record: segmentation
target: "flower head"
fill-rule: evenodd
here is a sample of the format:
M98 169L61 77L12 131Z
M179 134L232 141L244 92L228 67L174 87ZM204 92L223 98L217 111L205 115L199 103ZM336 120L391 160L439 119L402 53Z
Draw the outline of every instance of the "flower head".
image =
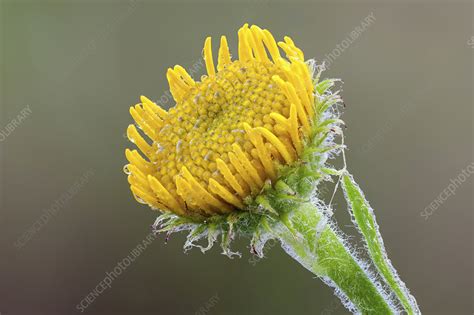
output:
M261 191L266 183L272 183L279 178L282 166L290 165L299 159L316 116L313 77L313 69L305 62L303 53L288 36L278 44L269 31L245 24L238 32L238 60L232 60L225 35L221 37L216 66L209 36L204 42L204 57L208 75L202 77L200 82L195 82L183 67L168 68L167 77L176 105L167 111L143 95L138 104L130 108L130 113L145 136L132 124L127 128L127 135L140 151L126 149L128 180L135 198L140 202L161 210L174 213L184 217L206 217L246 209L246 204ZM280 49L286 54L286 58L282 57Z
M373 263L386 283L409 314L420 314L415 300L394 270L386 255L373 213L362 192L347 171L338 105L342 102L338 91L332 91L336 79L319 80L324 65L317 70L314 61L305 62L303 53L288 36L277 44L269 31L245 24L239 31L238 60L232 61L225 36L221 37L216 70L210 38L205 39L204 56L208 75L197 82L180 66L168 69L167 77L176 105L167 111L143 95L140 102L129 110L139 129L132 125L127 128L127 136L140 150L125 150L129 163L125 168L133 194L138 201L163 211L153 225L153 231L171 233L188 230L184 250L197 246L203 253L210 249L220 236L222 253L230 257L241 254L230 249L234 236L251 236L250 251L261 258L265 244L271 239L279 240L284 250L306 268L336 288L336 292L350 309L358 312L395 313L399 311L384 288L353 255L342 235L339 235L331 218L331 201L327 205L316 192L319 184L335 175L339 176L336 189L341 179L345 197L350 204L353 217L363 235ZM339 171L327 162L342 151L344 167ZM336 144L336 134L341 136L341 144ZM286 54L286 59L280 55L280 49ZM201 242L207 238L207 246Z

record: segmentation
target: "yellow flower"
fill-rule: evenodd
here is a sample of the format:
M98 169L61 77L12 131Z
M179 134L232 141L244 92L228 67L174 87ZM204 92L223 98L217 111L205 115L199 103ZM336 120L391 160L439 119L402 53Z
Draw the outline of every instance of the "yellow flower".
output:
M303 53L288 36L278 45L269 31L245 24L238 32L238 60L232 61L225 36L221 37L216 70L209 36L204 42L204 57L208 75L201 78L201 82L195 82L183 67L176 66L167 70L167 77L176 105L166 111L144 96L140 98L141 103L131 107L130 113L141 130L150 139L145 139L133 124L128 127L127 136L141 151L126 149L126 156L129 162L126 168L131 189L137 201L147 204L154 208L175 213L187 217L202 216L206 217L245 209L246 202L259 193L266 182L273 182L278 178L281 166L289 165L298 160L315 116L312 70L305 62ZM286 53L286 58L281 57L279 47Z

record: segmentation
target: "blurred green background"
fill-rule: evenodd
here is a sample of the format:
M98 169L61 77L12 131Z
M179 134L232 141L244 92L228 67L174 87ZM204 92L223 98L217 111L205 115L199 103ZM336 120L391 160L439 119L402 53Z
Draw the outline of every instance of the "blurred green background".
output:
M321 2L297 1L272 2L263 0L226 2L96 1L27 1L1 0L1 101L0 132L27 107L32 111L0 143L0 314L79 314L76 306L148 233L157 214L133 201L122 167L126 163L123 150L131 144L122 136L131 119L127 110L143 94L158 101L168 88L164 73L168 67L179 64L189 68L199 62L205 37L227 35L236 56L236 30L246 21L271 30L277 39L289 34L304 51L306 56L320 61L337 47L372 12L376 20L332 62L326 75L343 78L349 166L374 207L390 258L417 299L425 314L473 314L473 178L469 178L426 220L420 214L473 159L473 71L474 35L472 2L440 1ZM165 245L165 236L161 235L84 312L90 314L347 314L331 290L292 260L277 245L268 250L266 259L253 263L247 240L238 240L234 246L244 254L241 259L228 259L216 248L204 256L197 249L183 254L183 235L174 235ZM88 171L92 172L88 179L22 247L17 241ZM335 199L336 216L341 228L358 239L339 192ZM205 72L197 66L195 79ZM217 303L209 303L217 293Z

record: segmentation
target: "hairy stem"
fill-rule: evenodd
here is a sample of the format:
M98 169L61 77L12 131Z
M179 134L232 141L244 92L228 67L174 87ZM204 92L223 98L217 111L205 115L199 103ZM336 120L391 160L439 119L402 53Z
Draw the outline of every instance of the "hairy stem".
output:
M279 220L271 224L267 222L267 229L281 240L283 249L303 266L316 275L329 285L335 287L336 292L346 307L353 311L364 314L393 314L389 298L382 292L380 288L361 266L358 261L347 247L338 232L326 222L324 217L320 214L315 206L308 202L293 204L294 209L281 216Z

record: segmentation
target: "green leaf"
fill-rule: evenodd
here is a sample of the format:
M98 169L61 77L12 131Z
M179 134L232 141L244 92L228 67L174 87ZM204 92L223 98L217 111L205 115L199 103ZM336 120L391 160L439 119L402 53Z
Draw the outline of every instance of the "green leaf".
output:
M408 314L421 314L415 299L409 292L406 286L402 281L393 267L386 253L373 210L370 206L363 193L350 174L347 174L342 176L342 185L347 202L350 206L350 210L354 218L356 224L364 237L369 253L378 271L383 277L388 285L396 295Z

